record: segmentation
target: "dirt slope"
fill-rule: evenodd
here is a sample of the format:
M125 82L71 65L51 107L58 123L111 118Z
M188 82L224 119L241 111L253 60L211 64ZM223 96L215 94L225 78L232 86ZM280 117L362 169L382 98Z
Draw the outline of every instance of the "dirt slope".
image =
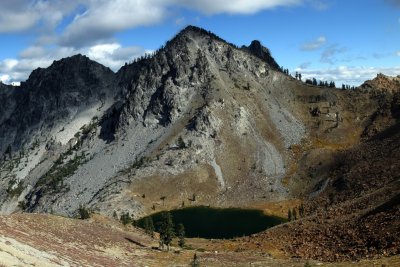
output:
M130 227L125 227L116 222L97 215L90 219L84 221L51 215L29 214L18 214L9 216L0 216L0 266L148 266L152 267L173 266L189 266L196 252L200 266L265 266L276 267L285 266L302 267L306 264L313 266L366 266L386 264L386 266L395 266L399 261L400 257L393 257L376 260L362 261L356 263L346 262L333 264L295 259L283 259L273 256L274 250L270 247L261 252L256 250L246 251L247 248L253 247L256 243L247 244L240 240L214 240L192 239L186 240L190 249L181 250L173 246L170 252L156 250L158 241L147 236L140 230Z

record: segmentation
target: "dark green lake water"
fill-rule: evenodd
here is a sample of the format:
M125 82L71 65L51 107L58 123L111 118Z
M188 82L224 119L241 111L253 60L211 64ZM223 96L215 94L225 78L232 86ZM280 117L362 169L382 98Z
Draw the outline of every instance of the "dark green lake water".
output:
M171 213L175 226L181 223L185 226L186 237L219 238L228 238L239 237L253 234L284 222L286 221L281 218L273 216L266 216L261 210L232 208L213 208L202 206L195 207L191 207L168 211ZM157 223L161 220L161 212L147 216L152 218L157 231ZM145 218L138 220L137 224L139 227L143 227L143 223Z

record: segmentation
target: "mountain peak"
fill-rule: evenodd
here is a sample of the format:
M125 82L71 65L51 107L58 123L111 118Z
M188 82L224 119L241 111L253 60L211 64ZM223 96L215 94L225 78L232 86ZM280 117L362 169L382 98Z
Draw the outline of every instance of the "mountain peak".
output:
M182 34L192 33L200 35L205 35L209 36L216 37L216 35L210 31L203 29L203 28L191 25L190 25L186 27L177 35L184 35ZM218 36L217 38L219 38Z
M218 36L214 33L210 31L196 26L190 25L189 25L179 32L174 39L182 37L188 35L195 35L199 36L208 37L212 39L217 40L232 45L234 45L230 43Z
M262 43L258 40L253 40L249 46L242 46L242 49L257 57L266 62L270 65L272 69L276 70L280 70L280 67L272 56L269 49L262 45ZM196 26L190 25L180 31L174 39L178 39L189 34L208 37L212 39L220 41L236 47L236 45L230 43L218 36L212 32Z
M108 75L113 72L108 68L97 62L92 60L86 56L81 54L77 54L72 56L53 61L53 63L47 68L38 68L33 71L30 75L26 83L30 84L41 81L44 79L52 79L54 80L56 76L63 79L74 79L78 76L84 76L90 74L95 74L95 76L102 75L102 73Z
M242 48L246 50L255 56L267 62L273 69L278 70L280 69L280 67L272 56L269 49L263 46L259 40L253 40L249 46L248 47L244 46Z

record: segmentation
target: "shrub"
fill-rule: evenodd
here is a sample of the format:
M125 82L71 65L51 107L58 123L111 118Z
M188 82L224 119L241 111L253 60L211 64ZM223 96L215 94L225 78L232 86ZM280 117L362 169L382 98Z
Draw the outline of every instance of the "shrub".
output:
M180 247L184 247L185 243L185 232L184 225L180 223L181 224L178 224L177 230L178 244Z
M86 207L81 205L78 210L79 215L79 219L86 220L84 219L89 219L90 217L90 212Z
M120 217L120 220L123 225L131 224L133 220L132 219L131 214L130 216L129 212L127 212L123 213Z

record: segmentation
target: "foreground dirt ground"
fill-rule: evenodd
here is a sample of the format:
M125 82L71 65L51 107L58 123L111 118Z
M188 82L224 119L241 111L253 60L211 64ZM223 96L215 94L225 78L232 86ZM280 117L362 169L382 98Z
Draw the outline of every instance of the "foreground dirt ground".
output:
M317 266L400 266L400 256L365 261L336 263L326 263L314 261L307 261L296 259L289 259L282 257L272 247L257 252L240 248L241 240L221 240L187 239L188 248L183 250L173 246L169 252L157 250L158 241L150 237L140 230L130 226L126 227L115 221L96 215L88 220L71 219L52 215L30 214L16 214L9 216L0 216L0 266L153 266L189 266L196 252L200 266L279 266Z

